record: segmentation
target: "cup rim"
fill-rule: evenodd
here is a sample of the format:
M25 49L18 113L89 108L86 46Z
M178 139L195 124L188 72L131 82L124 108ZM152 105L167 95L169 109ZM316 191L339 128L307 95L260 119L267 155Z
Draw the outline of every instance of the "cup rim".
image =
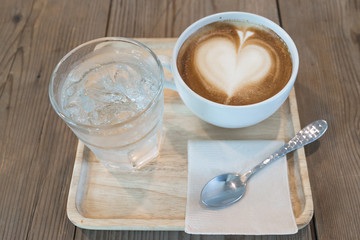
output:
M297 48L293 40L290 36L281 26L269 19L259 15L253 13L237 11L231 11L227 12L222 12L210 15L207 16L196 21L186 28L179 37L175 45L173 50L171 68L175 71L176 79L181 81L175 81L176 84L181 84L182 87L191 92L194 97L201 101L203 101L212 106L216 107L220 107L226 109L246 109L255 107L263 105L273 101L278 98L282 95L290 88L292 88L297 76L299 67L299 56ZM233 18L226 18L230 15L239 15L252 18L256 18L263 21L267 23L265 27L269 28L275 32L285 43L289 50L293 63L292 72L290 78L285 86L277 93L271 97L264 100L260 102L246 105L228 105L214 102L203 97L198 94L189 87L184 81L180 75L178 70L177 63L177 56L180 49L183 44L187 38L186 36L192 35L195 31L204 26L210 23L223 20L231 19ZM207 22L210 18L212 21ZM268 27L268 25L272 25L272 27ZM282 32L280 37L279 32Z
M97 38L83 43L79 45L71 50L64 56L63 56L54 69L50 78L49 89L49 95L50 101L55 111L66 123L76 127L80 127L90 129L110 129L116 127L120 127L129 123L140 117L144 113L154 104L154 99L156 99L162 94L164 87L164 72L160 61L155 53L148 47L142 43L133 39L121 37L103 37L101 38ZM57 74L57 71L61 65L68 57L81 48L90 44L98 42L105 42L108 41L119 41L124 42L135 45L149 52L154 59L158 67L160 75L160 86L156 94L153 98L151 102L141 111L136 114L130 118L122 122L108 125L92 125L80 123L75 121L69 117L65 115L58 104L54 98L54 81Z

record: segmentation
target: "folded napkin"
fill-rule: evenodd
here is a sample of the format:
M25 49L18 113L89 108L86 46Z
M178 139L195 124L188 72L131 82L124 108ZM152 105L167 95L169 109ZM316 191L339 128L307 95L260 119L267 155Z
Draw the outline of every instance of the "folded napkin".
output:
M253 176L247 185L246 193L240 201L226 208L218 209L209 209L203 206L200 202L200 194L203 187L210 179L220 174L230 172L245 172L253 167L279 148L284 143L281 141L189 141L188 146L188 186L187 201L185 223L185 232L193 234L217 234L256 235L279 234L292 234L298 231L292 209L289 188L286 157L284 157L271 164Z

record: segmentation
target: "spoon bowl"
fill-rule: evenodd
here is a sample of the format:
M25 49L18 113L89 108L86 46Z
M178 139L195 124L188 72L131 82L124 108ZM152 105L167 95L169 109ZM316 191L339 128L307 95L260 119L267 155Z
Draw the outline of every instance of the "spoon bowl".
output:
M227 173L217 176L209 181L207 185L202 189L201 196L202 202L206 205L210 207L218 207L231 205L241 199L245 192L246 188L246 182L241 181L241 175L234 173Z

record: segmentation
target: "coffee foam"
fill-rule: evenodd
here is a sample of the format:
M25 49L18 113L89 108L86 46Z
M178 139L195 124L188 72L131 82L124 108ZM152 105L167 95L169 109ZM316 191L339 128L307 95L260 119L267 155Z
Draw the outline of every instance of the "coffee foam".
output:
M285 44L274 32L261 26L252 24L247 22L233 21L231 22L219 22L213 23L202 28L188 38L181 48L178 55L177 63L180 74L189 87L200 95L212 101L224 104L235 105L246 105L262 101L274 95L282 89L286 84L291 76L292 66L291 57Z

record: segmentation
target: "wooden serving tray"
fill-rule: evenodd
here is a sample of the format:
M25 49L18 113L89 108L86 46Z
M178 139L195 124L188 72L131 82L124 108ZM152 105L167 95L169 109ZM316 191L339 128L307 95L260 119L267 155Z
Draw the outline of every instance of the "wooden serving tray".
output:
M105 168L84 144L79 140L68 199L67 210L68 217L77 227L90 229L125 230L184 230L187 189L187 143L189 139L206 140L281 140L288 141L300 128L296 99L294 90L279 110L266 120L254 126L240 129L226 129L213 126L197 118L183 103L176 91L165 89L164 127L163 142L159 158L150 163L138 171L128 172ZM292 206L298 228L306 226L311 220L313 213L313 204L304 149L302 148L292 154L288 154L288 169ZM138 39L155 51L155 53L170 56L176 39Z

